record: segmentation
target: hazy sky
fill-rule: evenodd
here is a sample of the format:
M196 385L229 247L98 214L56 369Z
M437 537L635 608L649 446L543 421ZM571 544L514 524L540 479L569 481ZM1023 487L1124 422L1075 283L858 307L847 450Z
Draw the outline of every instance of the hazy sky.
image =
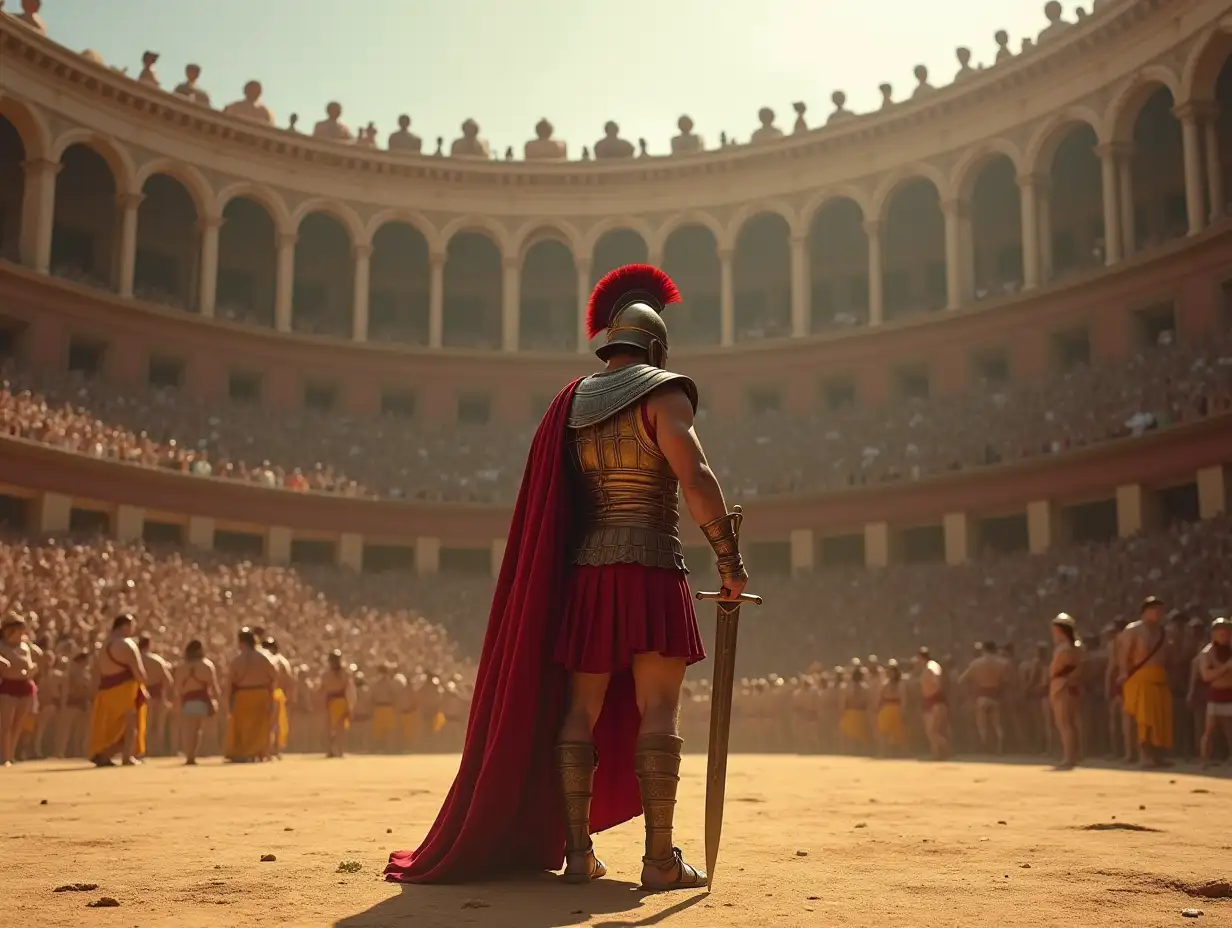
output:
M259 78L280 126L296 111L303 131L322 116L327 100L338 100L352 127L375 121L383 140L405 112L428 149L438 135L454 139L464 118L474 117L496 152L514 144L518 155L540 117L549 117L575 157L602 135L603 122L614 118L631 141L645 136L653 153L664 153L680 113L688 113L710 145L723 129L744 142L757 125L756 110L767 104L776 111L780 128L791 130L793 101L806 101L811 126L825 121L833 90L846 90L849 108L864 112L879 104L878 84L889 81L900 99L914 86L913 67L925 63L933 85L947 84L956 70L955 47L969 46L975 62L992 63L996 29L1007 29L1014 49L1046 25L1042 0L677 0L338 0L44 0L44 14L52 38L75 50L96 49L110 65L125 66L136 77L145 49L161 53L157 71L166 88L179 82L188 61L203 66L202 84L218 106L238 98L244 81ZM1065 3L1067 18L1073 18L1074 3Z

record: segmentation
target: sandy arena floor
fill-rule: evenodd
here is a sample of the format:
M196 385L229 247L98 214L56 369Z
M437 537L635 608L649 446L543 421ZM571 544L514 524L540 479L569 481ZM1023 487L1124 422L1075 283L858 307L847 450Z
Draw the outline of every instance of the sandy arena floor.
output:
M417 845L456 769L453 757L315 759L294 757L280 764L226 768L213 761L193 770L162 759L138 769L93 770L54 761L0 771L0 867L6 923L17 928L255 926L501 926L535 928L579 925L757 926L1022 926L1075 925L1156 926L1182 923L1181 909L1203 909L1198 925L1232 925L1232 899L1194 896L1205 883L1232 878L1232 780L1171 771L1160 774L1088 769L1066 774L1015 764L883 762L829 758L740 756L732 759L723 847L713 894L683 892L649 897L636 890L642 836L640 819L598 838L612 877L590 886L566 887L549 877L506 884L399 888L378 878L388 849ZM687 757L678 835L690 858L702 862L703 759ZM53 892L68 883L98 884L84 892ZM86 908L104 895L119 901L117 908ZM361 864L357 873L340 870L344 860Z

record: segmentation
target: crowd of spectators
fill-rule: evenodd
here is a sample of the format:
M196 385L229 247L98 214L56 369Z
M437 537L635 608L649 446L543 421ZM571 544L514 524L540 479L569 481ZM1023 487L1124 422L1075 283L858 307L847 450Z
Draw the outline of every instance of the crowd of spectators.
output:
M703 411L697 427L711 459L732 496L745 498L895 482L1051 454L1232 411L1232 332L1199 341L1174 343L1166 330L1156 345L1125 360L1078 364L1045 382L984 382L963 394L899 400L882 407L851 405L802 416L764 410L736 428L719 428ZM45 370L26 370L10 362L0 369L0 432L84 453L209 477L240 479L293 489L369 497L456 501L509 502L515 495L534 425L529 423L480 425L425 423L394 415L366 418L306 410L288 416L248 404L208 405L172 387L137 392L100 381Z

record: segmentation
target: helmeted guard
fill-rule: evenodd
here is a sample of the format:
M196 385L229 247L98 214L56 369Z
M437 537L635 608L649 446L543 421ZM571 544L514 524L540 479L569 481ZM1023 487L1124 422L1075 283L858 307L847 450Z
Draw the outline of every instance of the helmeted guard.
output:
M590 836L645 812L646 833L641 883L648 890L703 887L707 875L686 862L672 839L682 744L678 728L680 691L687 665L705 657L688 583L679 530L681 495L713 548L723 590L735 597L747 583L733 519L692 427L699 395L692 379L666 370L669 335L661 313L681 296L667 274L649 265L627 265L605 275L589 297L587 335L605 337L595 352L607 367L567 386L552 403L533 441L492 609L459 776L432 830L418 851L393 853L386 876L400 882L454 882L517 869L557 869L564 857L566 882L586 882L606 875Z

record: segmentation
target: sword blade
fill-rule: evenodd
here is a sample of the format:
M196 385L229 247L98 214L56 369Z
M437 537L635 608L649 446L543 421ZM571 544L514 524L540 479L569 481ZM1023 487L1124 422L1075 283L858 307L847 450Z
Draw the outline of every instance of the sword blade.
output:
M708 751L705 806L705 838L707 871L707 889L712 886L719 850L724 813L727 767L736 654L740 609L739 604L718 603L714 663L714 675L711 694L710 733Z

